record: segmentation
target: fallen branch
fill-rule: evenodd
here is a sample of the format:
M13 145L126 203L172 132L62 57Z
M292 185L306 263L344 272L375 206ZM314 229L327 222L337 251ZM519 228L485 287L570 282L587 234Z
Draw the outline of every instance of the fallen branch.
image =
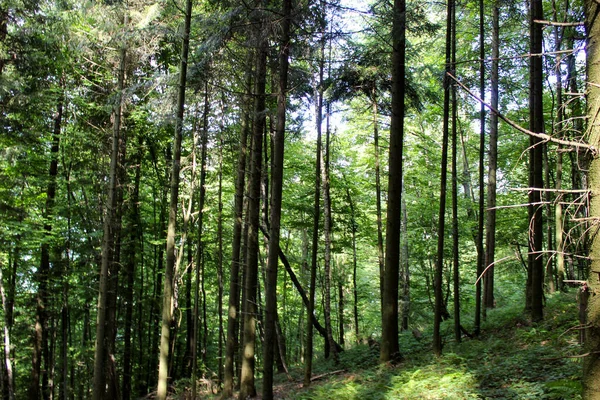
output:
M315 381L324 377L345 372L345 370L337 370L335 371L334 371L311 377L311 382L314 381Z

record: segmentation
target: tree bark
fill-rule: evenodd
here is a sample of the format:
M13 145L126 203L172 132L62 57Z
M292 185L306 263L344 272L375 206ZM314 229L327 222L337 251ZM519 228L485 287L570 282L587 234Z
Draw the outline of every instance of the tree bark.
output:
M403 140L404 136L405 92L406 0L394 0L392 35L392 110L390 132L389 167L385 255L382 319L382 337L380 351L380 362L396 361L401 358L398 339L399 331L398 305L400 250L401 211L403 168Z
M257 49L256 66L255 107L248 198L248 242L246 252L245 301L243 305L244 313L244 318L242 366L240 381L240 398L244 399L256 396L254 369L255 371L255 347L257 304L258 265L259 242L258 237L260 206L260 193L262 162L262 148L265 123L266 87L266 66L268 45L266 33L263 29L264 19L256 16L257 20L256 29Z
M29 394L29 398L37 400L40 394L40 376L42 380L41 386L43 399L48 399L50 395L48 384L48 373L51 367L49 356L48 325L48 310L50 306L49 290L48 286L51 272L50 259L50 239L56 194L56 180L58 173L58 158L63 112L63 101L62 97L58 99L57 110L55 115L50 154L49 181L47 188L44 215L44 230L45 236L41 245L40 266L36 274L36 278L38 285L38 291L36 297L36 314L32 366L32 377ZM44 369L40 370L43 362Z
M590 295L587 310L587 324L586 349L588 353L584 360L583 397L588 400L600 399L600 391L598 391L598 383L600 379L600 298L597 294L600 290L600 236L598 218L600 218L600 158L598 154L594 154L587 174L590 193L590 203L589 214L590 218L589 235L591 239L589 254L591 262L587 284ZM597 85L600 81L600 19L600 6L595 0L585 0L585 6L586 28L588 37L586 50L587 62L587 89L588 143L598 149L600 145L600 125L597 120L600 113L600 89Z
M223 390L222 395L224 399L233 396L234 383L233 385L234 373L235 353L238 346L239 313L241 291L240 286L240 256L241 252L244 208L244 194L245 188L248 139L250 131L250 112L251 102L252 70L250 66L254 55L249 50L246 74L246 88L247 92L244 98L242 109L242 124L240 132L239 152L235 185L234 206L234 221L232 237L232 258L230 270L227 333L225 356Z
M531 310L532 320L537 322L543 320L543 283L544 267L542 254L543 236L543 224L542 217L543 207L539 205L541 198L541 191L543 187L543 156L545 144L539 138L530 136L530 188L529 203L530 231L531 231L529 247L528 268L530 278ZM544 133L543 108L543 73L541 56L531 56L530 61L530 131L538 133ZM530 54L542 54L542 25L535 22L537 20L543 20L543 9L541 0L532 0L530 4Z
M321 26L322 30L321 35L319 67L319 80L316 92L316 102L315 106L316 128L317 135L316 142L315 183L315 190L313 214L313 224L310 273L309 295L307 306L307 322L306 341L304 359L304 377L303 386L308 387L311 383L313 355L313 325L312 321L317 319L314 314L315 306L316 282L318 251L321 189L320 180L322 166L321 163L322 141L322 124L324 67L324 51L326 42L324 33L325 27Z
M173 160L170 187L170 200L166 250L166 261L164 281L162 315L158 379L157 388L157 399L165 400L167 395L168 381L170 330L172 318L172 303L174 279L175 253L175 241L177 214L182 134L185 100L185 93L187 78L187 70L189 46L192 5L192 0L187 0L186 5L180 64L180 72L178 86L178 91L173 152Z
M440 332L440 327L445 307L443 299L442 286L443 275L444 257L445 219L447 180L448 145L450 114L450 84L447 74L452 73L451 54L451 37L453 17L455 10L453 0L449 0L447 4L446 56L446 73L444 79L444 88L443 131L441 169L440 199L437 233L438 237L436 263L434 278L434 317L433 340L433 351L436 356L441 356L442 350L442 342Z
M274 350L277 339L276 329L277 305L277 286L278 254L280 239L280 227L282 199L284 152L288 71L289 61L292 0L284 0L282 8L283 19L282 24L282 34L279 52L279 91L277 101L277 115L276 130L273 139L273 152L271 172L271 183L270 236L268 247L268 255L265 284L265 340L263 348L264 353L263 392L263 399L273 399L273 372Z

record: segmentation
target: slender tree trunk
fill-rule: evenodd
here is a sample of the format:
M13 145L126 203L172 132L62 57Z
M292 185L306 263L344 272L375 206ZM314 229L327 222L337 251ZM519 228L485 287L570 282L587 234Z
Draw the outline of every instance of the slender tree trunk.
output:
M600 379L600 296L594 295L600 291L600 240L598 218L600 218L600 158L596 152L592 158L587 175L590 192L590 203L589 214L590 218L589 235L591 239L589 254L591 262L587 284L590 295L587 308L586 357L584 357L583 398L587 400L600 399L600 391L598 391L598 383ZM585 0L586 29L588 37L586 50L587 62L587 109L588 123L587 136L588 143L596 149L600 148L600 125L597 120L600 113L600 88L598 84L600 80L600 21L598 17L600 13L600 6L595 0Z
M206 80L205 85L205 90L201 146L200 165L200 179L198 209L197 222L198 220L197 247L195 273L194 308L193 311L193 332L191 336L191 358L192 398L196 399L197 363L197 355L199 331L198 323L199 321L199 287L201 279L204 280L204 275L201 270L203 267L203 256L204 246L203 241L204 207L206 195L206 190L205 185L207 172L206 167L207 159L209 102L208 83ZM203 350L203 361L205 352L206 347L204 345ZM203 299L203 307L205 307L205 299ZM206 326L206 318L204 318L204 326Z
M554 207L555 227L555 237L556 251L555 255L556 265L556 288L553 274L547 274L546 281L549 291L553 292L557 289L562 291L564 286L564 249L563 226L563 211L562 206L563 196L561 192L562 188L563 170L563 145L558 145L557 154L555 178L555 184L556 194ZM563 89L562 70L563 58L561 54L564 31L562 27L555 26L554 30L556 57L556 76L557 116L554 125L555 136L564 137L563 133L564 129L564 113L565 107L563 95ZM555 21L558 17L556 1L553 1L553 12ZM565 14L569 11L567 8ZM568 7L568 1L566 6Z
M485 263L486 267L493 264L495 260L496 194L496 186L498 134L498 117L496 113L490 113L488 161L487 205L485 232L486 236ZM491 83L490 87L491 95L491 106L498 111L499 99L499 83L498 79L499 67L499 2L495 0L492 7L492 52L491 75ZM495 303L493 294L494 288L494 268L492 265L486 274L485 283L486 287L484 303L486 308L493 308Z
M456 86L452 84L451 91L452 123L451 130L452 139L451 143L452 151L451 173L452 183L452 236L453 242L452 246L453 260L453 294L454 316L454 330L456 342L461 343L460 304L459 247L458 199L458 165L457 167L458 151L457 118L457 109ZM451 68L456 74L456 30L455 11L451 16Z
M284 151L286 118L287 86L288 77L290 36L292 4L292 0L283 0L282 13L283 17L282 28L282 34L279 52L279 91L277 101L277 115L276 130L273 139L273 152L271 172L271 180L270 237L268 247L268 255L265 284L265 341L263 347L264 352L263 393L263 399L273 399L273 371L274 349L277 344L276 326L277 308L277 287L278 253L280 242L280 226L282 199Z
M479 166L479 187L478 228L476 241L477 251L477 260L476 273L477 277L475 301L476 300L474 324L474 332L476 336L479 335L480 331L482 308L482 292L481 275L484 270L484 211L484 160L485 138L485 108L483 104L480 104L480 131ZM479 86L481 99L485 94L485 67L484 63L485 53L484 30L484 0L479 0L479 47L480 57ZM485 317L485 306L483 310Z
M325 239L324 262L324 309L325 327L327 334L326 350L328 347L333 360L337 365L339 358L334 339L331 318L331 291L332 269L331 255L332 241L332 223L331 206L330 183L330 172L329 174L330 165L329 161L330 157L330 127L329 123L330 111L330 104L327 103L325 151L321 153L321 162L323 166L321 173L324 217L324 225L323 227Z
M350 189L346 186L346 193L351 215L351 228L352 240L353 262L353 297L354 301L353 308L355 331L355 339L357 343L360 343L359 329L358 306L358 298L357 275L357 247L356 242L357 226L354 203L350 193Z
M382 319L382 335L380 351L380 362L396 361L401 358L398 339L399 332L398 303L400 255L401 208L403 172L402 168L405 103L404 105L405 92L406 0L394 0L392 35L392 110L390 132L389 167L388 178L388 194L386 234Z
M7 382L7 395L9 400L14 400L15 398L14 377L11 359L10 348L11 350L10 339L10 328L11 324L9 318L8 306L4 288L2 268L0 264L0 295L2 304L4 319L4 327L3 325L4 335L3 341L4 349L4 367L6 372Z
M439 357L442 352L442 344L440 332L440 328L444 306L442 288L444 257L445 218L447 183L448 143L450 115L450 97L451 91L449 78L445 75L444 82L444 104L442 153L441 168L440 204L439 208L438 227L438 240L434 281L434 300L435 298L434 313L433 350L435 355ZM454 11L454 0L449 0L447 4L446 56L446 74L453 73L451 61L451 36Z
M232 248L232 258L230 270L227 333L225 355L224 375L222 396L227 399L233 395L234 383L234 368L236 348L238 347L238 341L240 294L240 257L242 240L245 176L247 157L247 145L250 128L249 112L251 104L250 99L252 83L252 74L251 67L253 56L249 51L246 75L246 81L247 91L242 109L242 122L240 138L234 201L234 218Z
M217 261L218 297L217 302L217 308L219 323L218 354L218 375L219 383L223 382L224 376L223 349L224 340L223 333L224 324L223 321L223 294L224 290L223 277L223 202L222 198L223 184L223 150L224 144L223 133L224 133L222 128L220 131L221 134L218 154L219 160L218 185L218 203L217 226L217 244L218 248Z
M116 222L117 217L118 177L119 171L118 164L120 157L121 123L123 100L123 91L125 84L125 73L127 58L127 50L123 47L120 52L120 61L117 85L117 99L113 115L113 124L112 147L110 161L108 196L106 206L106 215L104 216L101 266L100 275L95 349L94 362L93 393L92 400L101 400L105 397L106 385L106 368L108 364L107 343L110 334L107 329L109 298L109 275L114 259L115 236L117 231ZM126 13L124 17L124 25L128 25Z
M528 268L530 277L531 309L532 320L537 322L543 320L543 281L544 267L542 254L543 232L541 197L540 189L543 188L543 161L544 143L538 138L531 136L530 141L530 190L529 200L530 232L529 259ZM531 56L530 61L530 130L534 132L544 132L543 109L542 97L543 93L543 79L542 60L541 56ZM543 9L541 0L532 0L530 4L530 54L542 54L542 25L533 21L543 20Z
M374 143L375 165L375 178L376 200L377 235L377 243L379 270L379 282L381 309L383 310L384 275L385 258L384 255L383 229L382 214L381 187L381 175L379 139L379 116L376 92L376 85L373 85L372 92L372 109L373 127Z
M180 66L180 73L178 85L178 94L175 127L175 133L173 151L173 159L170 188L170 200L166 250L166 264L164 280L161 332L158 379L157 388L157 399L165 400L167 395L168 381L170 330L172 319L172 302L174 282L175 250L175 241L179 184L182 133L185 101L185 93L187 78L187 69L189 46L192 5L192 0L187 0L186 4L184 28L182 43Z
M307 387L311 384L313 353L313 325L312 320L316 318L314 314L315 308L316 282L318 252L321 188L320 181L322 165L321 163L322 141L322 121L323 107L324 55L325 43L324 26L322 26L320 49L319 70L319 80L316 92L317 100L315 106L317 136L316 141L315 184L315 191L313 215L313 224L311 258L310 280L307 310L307 327L305 351L304 377L303 386Z
M408 231L408 216L406 202L406 196L403 195L401 201L402 210L401 231L402 239L401 243L402 247L401 265L402 285L403 285L402 292L402 321L401 325L403 330L408 330L410 309L410 273ZM402 190L404 191L404 185Z
M259 242L258 237L260 206L260 187L261 181L263 136L265 124L266 86L266 78L268 39L263 28L264 20L262 16L257 18L256 35L257 43L255 101L255 108L250 171L248 210L248 242L246 252L246 264L244 317L242 368L240 382L240 398L245 399L256 395L255 380L255 349L257 301L258 267Z

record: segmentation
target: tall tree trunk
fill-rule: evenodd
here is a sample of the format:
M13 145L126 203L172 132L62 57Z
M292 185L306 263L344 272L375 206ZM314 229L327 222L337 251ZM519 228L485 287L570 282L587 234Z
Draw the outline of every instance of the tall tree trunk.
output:
M273 139L273 152L271 172L271 180L270 237L268 247L268 256L265 283L265 341L263 347L264 354L263 391L263 399L273 399L273 368L274 350L277 343L276 325L277 313L277 287L278 253L280 242L280 226L282 199L284 151L286 118L287 86L289 61L292 0L284 0L282 7L282 34L279 52L279 91L277 101L277 115L276 130Z
M446 56L446 75L444 78L444 91L443 132L441 168L440 200L438 222L438 230L437 232L438 238L435 273L434 278L434 317L433 340L433 351L436 356L441 356L442 350L442 344L440 332L440 327L445 308L442 289L444 257L445 221L447 182L448 145L450 114L450 99L451 91L450 82L447 74L453 73L451 59L452 42L451 37L453 17L455 10L453 0L449 0L447 4Z
M10 339L10 329L11 323L9 319L8 305L4 287L2 266L0 264L0 296L2 304L4 319L3 329L4 333L3 341L4 349L4 367L6 372L7 384L7 395L9 400L14 400L15 398L14 377L11 359L10 348L11 350Z
M557 289L563 291L564 271L564 259L563 214L562 204L563 198L562 190L563 168L563 146L559 144L557 152L555 184L556 194L554 207L555 227L555 237L556 251L555 255L556 265L556 288L553 275L547 273L546 282L550 291L553 292ZM564 136L564 123L565 107L563 95L563 89L562 70L563 58L560 52L562 49L562 42L564 34L564 28L555 26L554 31L556 58L556 76L557 116L554 125L554 132L559 138ZM558 20L557 4L553 0L553 9L554 19ZM567 7L565 16L569 11ZM565 6L568 7L568 1Z
M379 270L379 282L381 309L383 312L384 273L385 261L384 252L383 231L382 212L381 189L381 175L379 137L379 116L376 89L377 91L376 85L373 85L372 92L372 107L373 129L374 140L375 170L376 207L377 231L377 243Z
M186 6L180 65L180 73L178 85L178 93L173 151L173 159L170 188L170 200L166 250L166 262L164 280L161 332L157 394L157 399L165 400L167 395L168 381L170 330L172 319L172 303L174 279L175 253L175 241L179 184L182 134L185 100L185 93L187 77L187 69L189 46L192 5L192 0L186 0Z
M100 400L105 397L106 385L106 366L108 365L107 344L110 334L107 330L109 299L109 275L114 259L115 236L117 229L116 225L117 213L118 184L121 132L121 124L123 101L123 90L125 86L125 74L127 59L126 47L120 49L120 60L117 85L117 99L113 115L112 147L110 161L108 196L106 206L106 214L104 218L100 277L97 313L96 339L94 361L93 391L92 396L93 400ZM127 25L127 13L124 13L124 26Z
M316 143L315 182L315 190L313 216L313 226L311 256L310 279L309 293L307 311L307 326L306 341L304 359L304 377L303 386L308 387L311 382L313 355L313 324L312 320L316 318L314 314L315 308L316 282L318 252L320 209L321 188L320 181L322 165L321 163L322 141L322 126L323 104L324 52L326 41L324 32L325 27L321 26L322 30L321 35L319 67L319 81L317 85L316 94L317 100L315 105L316 127L317 134Z
M218 248L217 261L217 268L218 290L217 308L219 324L218 353L218 375L219 383L223 382L224 377L223 348L224 341L223 330L224 326L223 321L223 294L224 290L223 277L223 201L222 197L223 187L223 156L224 140L223 138L224 130L220 128L220 142L218 154L219 160L218 185L218 203L217 226L217 244Z
M324 309L325 327L327 334L326 345L326 349L329 349L332 358L337 365L339 358L333 335L333 330L331 320L331 291L332 269L331 255L332 243L332 223L331 206L330 183L330 175L329 171L330 167L330 126L329 122L330 118L330 104L328 103L326 107L327 112L326 119L326 130L325 149L321 154L321 162L323 166L321 173L322 185L324 220L323 228L325 237L324 264Z
M398 303L400 255L401 208L403 171L402 167L404 128L405 100L405 92L406 0L394 0L392 35L392 110L390 132L389 167L388 178L388 195L386 233L384 279L382 315L382 337L380 351L380 362L396 361L401 358L398 339L399 332Z
M452 123L451 130L452 139L451 143L452 151L451 173L452 185L452 236L453 242L452 246L453 262L453 294L454 316L454 330L456 342L461 343L460 304L459 247L458 196L458 165L457 167L458 151L457 118L457 101L456 86L452 84L451 91ZM451 68L456 76L456 28L455 13L453 12L451 16Z
M496 216L496 187L498 135L498 117L496 113L490 113L488 161L487 206L485 231L486 237L485 260L484 264L486 267L493 264L495 260ZM498 111L499 99L499 82L498 78L499 70L499 48L500 44L499 33L499 2L495 0L492 6L492 45L491 82L490 86L491 96L491 107ZM484 281L486 286L484 303L487 308L494 308L494 266L489 268Z
M260 193L262 162L262 148L265 123L266 87L266 67L268 44L267 31L263 29L264 17L258 15L255 35L257 42L255 101L255 107L248 198L248 242L246 252L245 301L243 305L244 313L244 318L242 367L240 381L240 398L252 397L256 395L254 369L255 371L255 349L257 301L258 267L259 242L258 237L260 206Z
M209 100L208 83L206 80L205 87L203 121L200 162L200 179L198 209L197 247L195 273L194 307L193 312L193 331L189 347L191 347L191 375L192 381L191 383L192 399L196 399L197 363L197 355L199 331L198 323L199 321L199 290L200 280L204 281L204 275L201 270L203 267L203 256L204 246L203 241L204 207L206 195L206 188L205 188L207 169L206 170L207 156L208 134ZM203 307L207 303L203 299ZM206 324L206 318L204 318L204 327ZM203 355L206 349L204 345Z
M597 294L600 290L600 240L598 220L600 216L600 158L596 152L591 161L588 172L588 181L590 193L590 204L589 213L590 219L589 236L591 240L589 254L591 262L590 273L587 283L590 295L587 310L587 327L586 347L588 351L587 355L584 359L583 396L587 400L600 399L600 391L598 391L598 383L600 379L600 298ZM600 125L597 120L600 113L600 88L598 84L600 80L600 19L600 6L595 0L585 0L586 27L588 37L586 50L587 62L587 91L588 143L596 149L600 148Z
M350 189L346 186L346 193L348 202L350 209L352 243L353 261L353 279L352 277L353 285L353 299L354 301L353 308L355 331L355 339L357 343L360 343L359 327L358 308L358 298L357 275L357 247L356 242L357 226L354 203L351 196Z
M531 298L531 316L533 321L539 321L543 319L543 281L544 267L542 254L543 230L541 195L540 191L543 187L543 162L544 144L539 138L530 136L530 178L529 213L531 230L529 247L528 268L531 284L530 288ZM543 108L543 79L542 60L541 56L531 56L530 61L530 131L540 133L544 133ZM543 19L543 8L541 0L532 0L530 4L530 54L541 54L543 50L542 45L542 25L534 21Z
M37 400L40 394L40 373L42 381L41 393L44 399L48 399L50 395L48 384L48 373L51 367L49 361L48 318L48 309L50 305L49 290L48 286L51 272L50 261L50 239L56 194L56 180L58 172L58 156L63 113L63 101L62 97L58 99L57 110L55 116L50 154L49 181L47 188L44 215L45 220L44 225L45 236L41 245L40 266L36 274L36 280L38 284L38 291L36 297L36 314L32 366L32 378L29 390L29 398ZM42 362L45 367L42 371Z
M233 380L236 349L238 345L240 294L240 258L242 241L244 198L248 140L250 128L250 117L252 77L252 71L251 67L253 56L249 50L246 74L246 93L242 108L242 124L240 132L239 152L235 185L234 206L234 221L232 237L232 258L230 270L227 333L225 355L223 388L222 397L227 398L232 397L234 387Z
M477 251L476 282L474 332L476 336L480 333L482 301L482 292L481 275L484 270L484 211L484 159L485 137L485 108L483 104L480 104L480 128L479 169L479 187L478 228L476 240ZM479 0L479 44L480 60L479 83L480 95L482 99L485 94L485 67L484 63L485 53L484 30L484 0ZM485 316L485 306L483 310Z

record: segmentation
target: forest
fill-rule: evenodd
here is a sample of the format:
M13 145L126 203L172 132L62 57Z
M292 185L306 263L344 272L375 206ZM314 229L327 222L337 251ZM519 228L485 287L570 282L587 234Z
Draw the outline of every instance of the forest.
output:
M0 9L0 393L6 399L309 399L462 399L495 398L600 399L600 236L600 122L600 3L596 0L368 0L1 0Z

